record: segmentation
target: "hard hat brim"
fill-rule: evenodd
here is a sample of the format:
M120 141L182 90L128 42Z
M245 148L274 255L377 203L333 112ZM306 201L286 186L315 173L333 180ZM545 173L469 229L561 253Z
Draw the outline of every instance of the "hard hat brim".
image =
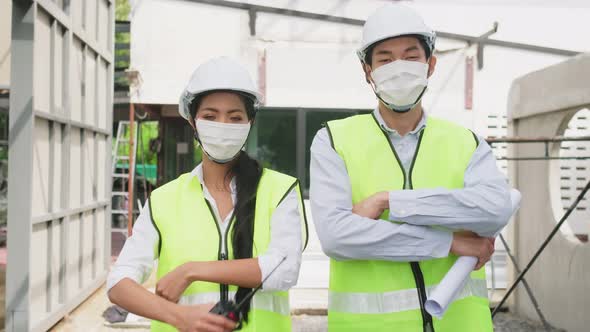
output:
M434 32L430 33L426 33L422 31L420 32L405 32L402 34L398 34L384 37L366 44L361 47L362 48L357 49L356 53L360 61L364 63L367 54L367 50L372 47L379 43L389 39L402 37L409 36L420 36L424 38L424 40L430 49L430 53L433 53L435 45L436 35Z
M179 105L179 112L181 116L187 120L189 120L190 116L190 111L189 107L193 100L203 95L216 92L231 92L239 94L251 99L255 105L261 104L261 94L258 92L244 89L228 88L215 88L199 91L195 93L188 90L184 91L180 98Z

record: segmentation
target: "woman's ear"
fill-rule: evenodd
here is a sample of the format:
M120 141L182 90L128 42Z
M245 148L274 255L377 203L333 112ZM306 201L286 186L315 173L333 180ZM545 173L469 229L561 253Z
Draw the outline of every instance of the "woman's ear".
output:
M366 83L370 84L372 80L371 75L371 67L367 64L363 62L361 64L364 72L365 74Z
M196 115L195 118L193 118L191 117L193 116L189 117L188 121L190 125L193 129L195 132L196 130Z

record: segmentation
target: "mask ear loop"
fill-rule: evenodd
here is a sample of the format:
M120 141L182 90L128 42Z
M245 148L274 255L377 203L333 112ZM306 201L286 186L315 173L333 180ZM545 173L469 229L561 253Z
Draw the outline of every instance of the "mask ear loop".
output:
M371 87L375 95L380 99L380 98L377 93L376 89L376 85L373 80L370 79L366 77L366 81ZM363 61L360 62L365 66L369 66L367 67L371 68L371 70L369 72L368 76L372 78L372 69L371 67L371 66L367 64Z
M196 128L196 120L194 120L195 124L194 133L194 138L197 142L202 152L206 154L210 160L214 161L214 162L218 163L213 157L209 155L205 149L199 137L198 132Z
M209 159L216 163L221 164L227 163L227 161L225 162L220 162L218 161L209 154L205 149L199 137L196 127L197 120L195 119L191 119L194 123L194 131L193 136L196 141L201 149L202 153L206 154ZM186 91L185 92L183 98L184 102L185 100L184 106L189 117L193 117L190 113L190 109L189 105L192 103L196 96L196 95L190 93Z

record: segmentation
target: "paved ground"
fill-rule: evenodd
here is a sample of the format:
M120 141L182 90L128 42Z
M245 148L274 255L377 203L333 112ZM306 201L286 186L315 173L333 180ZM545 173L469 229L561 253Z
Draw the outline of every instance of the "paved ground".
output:
M523 318L510 313L499 313L494 320L496 332L514 332L537 331L560 332L566 332L564 330L553 328L546 330L541 323L533 322L529 320Z

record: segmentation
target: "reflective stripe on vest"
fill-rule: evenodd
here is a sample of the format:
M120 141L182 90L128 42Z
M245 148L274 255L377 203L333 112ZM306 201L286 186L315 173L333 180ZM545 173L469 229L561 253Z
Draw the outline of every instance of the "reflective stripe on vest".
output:
M329 297L329 303L328 307L330 311L360 314L380 314L400 312L410 310L420 310L420 303L417 294L417 288L381 293L356 293L330 292ZM481 297L487 299L488 294L487 289L486 280L469 278L464 287L454 300L459 300L471 296ZM426 288L428 295L437 285L433 285Z
M264 292L260 291L252 298L251 308L257 310L263 310L276 313L285 316L289 316L290 314L289 298L276 292ZM219 301L220 296L219 292L212 292L208 293L199 293L180 297L179 304L184 305L194 305L210 303L215 303ZM235 297L235 291L231 291L227 293L230 299Z

